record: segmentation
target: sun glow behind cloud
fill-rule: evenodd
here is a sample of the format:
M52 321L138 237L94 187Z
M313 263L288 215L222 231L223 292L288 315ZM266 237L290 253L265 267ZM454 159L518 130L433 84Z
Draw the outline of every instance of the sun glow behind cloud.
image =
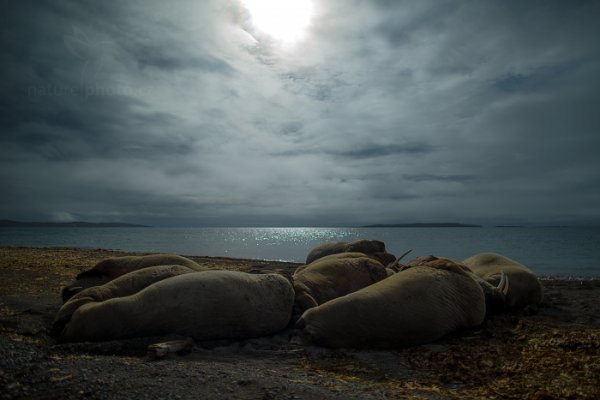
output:
M256 29L266 34L279 41L289 44L295 43L303 38L311 22L314 10L312 0L242 0L243 5L247 8L251 15L252 23Z
M449 7L437 1L312 1L313 17L295 42L288 44L266 33L258 13L253 17L243 0L183 0L175 5L157 0L127 3L127 7L100 6L93 2L67 2L59 7L30 7L29 2L10 2L3 26L11 35L0 35L3 94L0 98L0 178L6 183L0 193L0 218L31 220L122 220L149 225L209 226L381 224L396 216L429 222L444 220L487 225L558 224L600 224L600 161L596 149L600 147L600 123L593 105L600 103L598 46L600 2L523 2L517 7L505 7L499 2L470 2L465 7ZM122 4L117 0L109 0L101 4Z

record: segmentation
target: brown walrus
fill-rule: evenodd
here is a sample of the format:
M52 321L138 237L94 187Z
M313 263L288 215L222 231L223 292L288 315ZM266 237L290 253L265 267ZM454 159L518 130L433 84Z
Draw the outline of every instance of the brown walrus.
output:
M533 272L525 266L509 258L497 253L479 253L464 260L463 263L467 266L478 276L484 280L494 285L500 280L502 273L506 274L510 283L506 296L506 304L507 308L517 309L525 307L529 305L536 305L542 302L543 298L543 287Z
M303 340L319 345L330 347L391 347L415 345L434 341L456 330L478 326L485 318L485 301L482 287L461 268L445 263L439 266L434 263L428 266L419 266L408 268L363 289L307 310L297 322Z
M65 302L75 294L84 289L89 287L101 285L127 273L144 268L162 265L179 265L184 266L196 271L206 270L206 268L185 257L172 254L151 254L140 256L126 256L109 258L99 262L92 268L78 274L74 282L64 287L61 291L63 302Z
M250 338L273 334L286 328L290 320L294 297L292 285L286 278L277 274L251 274L234 271L206 271L197 273L188 273L159 281L132 295L84 304L75 311L60 333L59 340L64 341L99 341L135 337L177 334L192 337L197 340Z
M341 253L329 255L319 259L307 265L299 267L292 277L295 293L294 318L299 317L306 309L317 306L335 298L351 293L384 279L388 276L385 267L379 262L363 254L364 253Z
M416 266L433 266L439 268L447 268L454 269L459 268L466 273L480 285L484 293L486 308L486 315L497 313L503 311L507 308L506 301L506 295L510 286L509 278L502 271L500 274L500 279L494 284L486 281L477 275L468 267L460 261L447 258L441 258L431 255L426 256L421 256L409 261L407 265L399 265L399 271Z
M97 303L113 298L129 296L136 293L150 285L161 280L182 274L196 272L188 267L176 265L172 266L165 265L145 268L125 274L102 285L89 287L73 295L59 310L55 318L53 325L52 333L56 335L62 330L73 314L78 308L88 303Z
M341 241L337 242L331 242L325 243L316 247L311 250L306 259L306 264L309 264L318 259L332 254L343 253L358 252L363 253L381 262L385 266L395 261L395 256L386 252L385 246L384 242L377 240L359 240L352 242L345 242Z

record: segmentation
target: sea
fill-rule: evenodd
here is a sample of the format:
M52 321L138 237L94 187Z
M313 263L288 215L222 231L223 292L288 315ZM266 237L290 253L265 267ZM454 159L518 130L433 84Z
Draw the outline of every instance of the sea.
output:
M0 228L0 246L66 247L99 248L141 252L167 252L191 256L221 256L239 258L286 261L303 263L311 248L328 241L351 241L361 239L376 239L385 242L387 250L398 256L411 248L412 252L406 259L421 255L432 255L463 259L480 252L498 252L526 265L540 276L581 277L600 277L600 228L542 227L525 227L431 228L427 227L409 228L231 228L103 228L71 227L49 228L28 227L24 228Z

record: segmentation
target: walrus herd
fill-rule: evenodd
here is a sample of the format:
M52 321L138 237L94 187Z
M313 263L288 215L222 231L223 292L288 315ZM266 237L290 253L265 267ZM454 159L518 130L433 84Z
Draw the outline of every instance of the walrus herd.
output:
M197 340L222 339L241 339L271 335L289 328L296 329L303 343L328 347L375 348L409 346L435 341L452 332L480 326L488 314L537 305L542 301L543 289L538 279L527 267L500 254L481 253L463 260L423 256L402 264L400 259L387 252L383 241L362 240L354 242L331 242L314 248L309 254L305 264L297 268L291 279L275 273L261 274L208 269L185 257L163 254L110 258L79 274L74 283L62 288L63 305L57 313L52 332L62 342L97 341L171 334L190 336Z

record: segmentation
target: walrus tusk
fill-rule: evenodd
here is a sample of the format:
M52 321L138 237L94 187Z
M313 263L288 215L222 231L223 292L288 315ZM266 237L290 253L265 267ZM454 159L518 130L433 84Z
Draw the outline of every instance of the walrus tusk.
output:
M407 250L407 251L397 258L396 262L398 262L402 259L407 255L412 252L412 249L411 249Z
M504 271L501 271L501 278L497 288L505 297L507 295L509 287L509 280Z
M398 265L401 260L402 259L411 252L412 252L412 249L409 249L400 256L393 262L387 266L387 267L397 271Z
M71 287L65 288L63 295L65 295L65 294L69 296L69 298L82 291L85 288L82 286L75 286Z
M187 338L183 340L178 340L159 343L154 344L147 346L148 353L151 357L156 358L164 358L167 354L172 353L176 353L181 352L192 346L194 342L192 338Z

